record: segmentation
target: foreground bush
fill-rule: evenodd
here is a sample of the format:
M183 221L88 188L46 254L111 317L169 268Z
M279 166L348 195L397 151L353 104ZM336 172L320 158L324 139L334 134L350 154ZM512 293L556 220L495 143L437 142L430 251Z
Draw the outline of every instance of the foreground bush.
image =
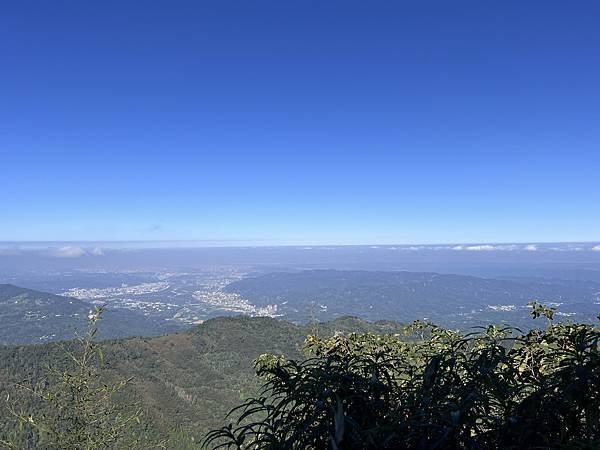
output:
M109 381L102 378L100 374L104 361L102 349L96 341L97 323L101 317L104 308L97 308L90 312L87 332L64 348L64 355L67 360L66 367L59 369L51 367L46 367L46 379L36 385L29 383L19 384L20 388L25 391L43 407L43 412L35 410L24 410L18 402L8 402L9 413L15 420L17 427L13 435L7 438L0 437L0 448L19 449L31 448L42 449L88 450L97 449L148 448L142 438L143 427L140 421L141 414L139 410L127 410L119 406L113 399L127 386L130 380Z
M208 435L204 445L211 448L246 449L332 449L569 448L600 448L600 385L599 328L585 324L553 324L549 321L547 329L522 333L516 329L491 326L474 334L462 334L420 322L407 326L405 335L341 334L329 339L308 338L304 346L310 358L300 362L269 355L260 356L256 362L257 373L266 381L260 396L249 400L229 413L238 416L235 422ZM534 303L532 310L534 317L543 315L552 320L552 311Z

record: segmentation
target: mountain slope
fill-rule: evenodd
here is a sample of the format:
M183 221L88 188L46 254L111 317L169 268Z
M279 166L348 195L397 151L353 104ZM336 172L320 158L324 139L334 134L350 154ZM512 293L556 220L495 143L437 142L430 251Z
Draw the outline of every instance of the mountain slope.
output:
M330 320L340 316L350 314L370 320L386 319L404 322L420 318L427 318L441 325L463 328L481 324L505 321L521 326L531 325L527 303L532 300L560 304L558 319L568 317L580 322L594 321L598 308L596 302L600 302L600 283L581 280L534 280L517 281L482 278L470 276L417 272L388 272L321 270L271 273L236 281L225 288L227 292L237 294L257 306L277 305L277 313L288 320L303 322L314 316L319 320Z
M0 344L27 344L69 339L73 338L75 331L81 330L85 327L88 315L92 305L81 300L51 294L23 288L8 284L0 284ZM103 339L139 335L156 335L174 331L174 327L167 323L125 310L112 310L108 309L105 315L106 320L102 322L99 328L99 337Z
M181 429L198 439L209 429L222 425L225 414L242 399L256 392L258 381L254 374L253 360L262 353L273 353L299 359L302 355L300 349L307 334L316 332L322 335L331 335L336 331L379 332L399 332L401 325L387 322L371 323L349 317L313 326L301 326L271 318L238 316L212 319L187 332L151 338L133 338L103 342L106 365L105 376L114 379L134 378L121 400L128 405L139 403L146 412L146 418L150 423L154 434L163 436L174 429ZM24 393L14 389L14 384L25 379L35 383L45 378L42 367L48 364L59 367L67 361L62 345L50 343L45 345L0 347L0 399L6 399L8 394L26 408L36 408L37 404ZM13 425L9 416L0 421L0 429L10 430Z

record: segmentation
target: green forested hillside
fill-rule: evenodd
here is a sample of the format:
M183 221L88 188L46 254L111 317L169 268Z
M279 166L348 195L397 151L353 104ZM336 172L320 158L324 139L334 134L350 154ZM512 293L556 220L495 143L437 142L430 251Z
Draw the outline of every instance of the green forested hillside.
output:
M192 436L197 442L208 430L222 425L227 412L245 398L256 394L259 381L254 374L253 361L257 356L267 353L282 355L289 358L302 358L301 345L309 332L328 337L336 331L376 332L385 333L399 331L400 325L390 322L370 323L349 317L318 325L300 326L270 318L239 317L211 319L187 332L152 338L133 338L102 342L105 361L104 377L113 380L134 377L119 400L126 405L139 405L150 428L149 433L154 437L170 436L182 445L180 440L191 441ZM70 350L74 344L51 343L45 345L0 347L0 402L4 402L8 395L26 410L36 410L38 402L25 392L13 386L18 382L38 383L45 378L43 367L47 365L60 366L67 363L66 350ZM3 410L0 434L10 434L16 422Z
M541 317L541 328L524 332L508 327L488 326L467 334L418 321L406 326L391 322L370 323L349 317L322 324L302 326L270 318L229 317L210 320L190 331L153 338L131 338L94 344L101 355L93 384L110 386L128 380L111 401L125 412L106 422L110 425L141 410L141 422L125 432L140 437L141 448L200 448L203 442L210 449L222 444L229 449L397 449L461 448L484 449L511 448L598 448L600 441L600 330L595 325L553 323L554 310L533 302L531 306L532 317ZM17 385L48 390L47 365L59 368L73 365L70 356L78 353L82 343L68 342L34 346L0 347L0 398L4 404L0 432L0 442L16 443L13 448L36 448L37 434L18 432L17 423L42 422L57 411ZM89 390L77 380L76 372L62 372L62 402ZM78 421L78 411L67 407L66 413L75 412L75 419L53 421L63 430L63 439L73 436L65 422L86 430L89 420ZM91 391L83 418L104 406ZM94 447L69 446L64 448L124 448L113 445ZM11 408L21 413L21 421L8 412Z

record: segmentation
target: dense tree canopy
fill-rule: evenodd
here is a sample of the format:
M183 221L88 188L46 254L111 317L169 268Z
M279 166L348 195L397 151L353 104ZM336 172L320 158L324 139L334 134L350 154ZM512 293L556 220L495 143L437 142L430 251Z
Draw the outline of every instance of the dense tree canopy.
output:
M169 375L169 384L188 373L204 394L208 372L194 372L204 366L191 363L209 359L219 374L241 372L256 354L255 369L264 384L258 392L246 379L246 389L233 391L244 402L232 411L233 423L208 433L203 445L213 449L391 449L600 448L600 385L599 328L590 324L552 322L554 311L534 302L531 315L548 319L546 329L523 332L511 327L490 326L465 333L442 328L425 322L415 322L405 327L391 323L369 324L351 319L301 328L272 319L231 318L218 320L172 340L173 336L148 340L155 350L152 354L133 351L146 340L135 339L97 344L94 340L100 311L91 312L89 333L69 344L16 349L7 353L28 358L13 358L3 372L9 375L16 365L52 361L44 377L31 376L31 383L19 383L6 395L5 430L0 436L0 448L198 448L198 443L188 428L170 426L166 421L156 422L149 413L161 406L163 397L140 411L131 378L122 378L119 373L132 373L132 361L143 360L143 371L151 377ZM166 363L172 372L159 372L151 363L160 355L179 355ZM196 398L178 388L178 402L183 410L194 408ZM219 417L205 397L199 397L198 409ZM107 350L111 361L126 363L122 372L104 361ZM245 354L224 354L237 341ZM293 350L310 329L304 345L305 356ZM219 391L219 404L236 404L225 396ZM232 377L215 379L223 389ZM162 384L151 384L146 377L141 384L148 389ZM187 349L172 343L189 343Z
M263 449L331 449L566 448L600 448L600 385L599 328L586 324L555 324L551 322L553 311L533 303L532 316L547 316L548 328L523 333L514 328L490 326L469 335L440 328L423 322L416 322L406 328L404 334L341 334L323 339L309 335L304 346L310 357L302 361L289 360L273 355L262 355L256 361L256 371L265 381L261 395L247 401L231 412L236 421L209 434L204 444L210 448Z

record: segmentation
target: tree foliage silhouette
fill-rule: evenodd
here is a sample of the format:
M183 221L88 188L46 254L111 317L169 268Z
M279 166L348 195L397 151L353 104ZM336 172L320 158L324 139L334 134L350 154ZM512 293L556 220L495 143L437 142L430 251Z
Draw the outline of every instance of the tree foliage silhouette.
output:
M532 317L545 316L550 322L545 330L532 330L526 333L510 327L491 326L466 334L444 329L425 322L415 322L406 328L404 335L340 334L324 340L309 335L304 346L309 358L303 361L288 360L274 355L262 355L255 362L257 374L265 381L260 395L245 402L229 413L236 421L208 434L204 446L215 449L341 449L562 448L600 448L600 385L599 328L588 324L553 324L553 310L536 303L532 303Z

